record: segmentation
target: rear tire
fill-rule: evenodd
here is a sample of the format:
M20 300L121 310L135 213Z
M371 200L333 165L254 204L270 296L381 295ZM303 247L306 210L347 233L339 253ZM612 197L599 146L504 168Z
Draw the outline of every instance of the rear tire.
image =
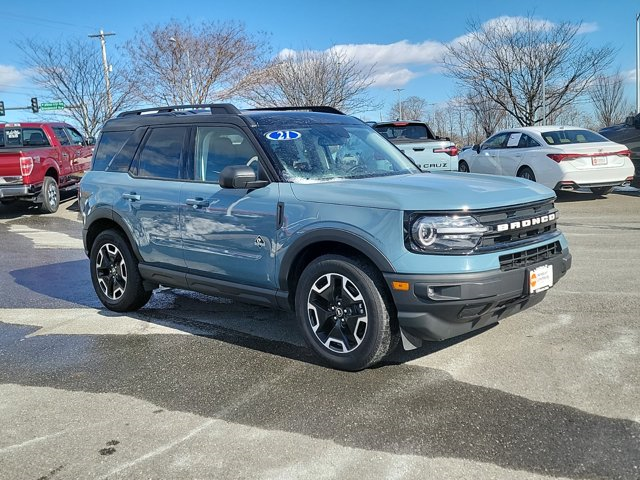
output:
M524 178L534 182L536 181L536 178L531 168L525 166L521 168L518 172L517 177L522 178Z
M468 164L465 162L467 161L462 160L461 162L460 160L458 167L458 171L461 172L470 173L470 170Z
M41 195L42 197L42 203L40 204L40 208L43 213L55 213L58 209L60 201L60 195L58 186L56 180L50 176L45 176L43 182Z
M296 295L296 317L306 343L326 364L337 369L352 371L362 370L375 364L384 358L397 344L397 329L393 327L395 321L392 304L386 299L385 286L378 271L374 267L363 261L337 255L326 255L313 260L304 270L299 280Z
M610 193L613 189L613 187L591 187L590 189L593 194L600 196L604 196Z
M110 229L102 232L97 236L91 248L90 255L90 272L93 285L98 297L105 307L113 311L124 312L137 310L146 304L152 295L151 291L145 290L142 278L138 269L138 262L128 242L120 232Z

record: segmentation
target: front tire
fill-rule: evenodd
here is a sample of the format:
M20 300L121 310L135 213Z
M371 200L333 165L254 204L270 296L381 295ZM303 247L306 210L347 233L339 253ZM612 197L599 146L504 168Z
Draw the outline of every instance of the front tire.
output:
M613 189L613 187L591 187L590 189L592 193L599 196L603 196L609 194Z
M379 273L374 267L363 261L336 255L326 255L313 260L304 270L299 280L296 295L296 317L307 344L325 363L334 368L351 371L361 370L371 366L383 359L396 344L397 332L393 327L394 317L392 304L388 301L384 283Z
M128 242L120 232L110 229L102 232L97 236L92 246L90 254L90 269L93 286L102 304L108 309L119 312L124 312L137 310L146 304L151 296L152 292L145 290L138 268L138 262Z
M41 195L42 197L42 202L40 206L41 211L45 213L55 213L58 209L60 201L59 187L54 177L49 176L45 176L43 182Z
M460 160L458 167L458 171L461 172L470 173L470 170L468 164L465 162L467 161L462 160L461 162Z

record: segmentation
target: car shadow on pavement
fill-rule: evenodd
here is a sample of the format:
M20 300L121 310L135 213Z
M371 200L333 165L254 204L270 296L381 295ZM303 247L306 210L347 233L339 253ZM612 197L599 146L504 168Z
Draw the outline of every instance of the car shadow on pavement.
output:
M447 458L486 463L517 472L567 478L636 478L639 466L637 454L640 449L640 426L636 422L593 414L562 404L533 400L511 393L462 381L439 369L409 365L394 365L352 373L319 367L298 353L299 347L263 339L234 338L232 334L217 335L215 339L180 335L29 336L30 328L0 324L0 348L8 362L0 371L0 382L94 393L115 393L148 401L155 412L187 412L233 424L248 426L267 432L293 433L311 439L325 440L351 449L437 459Z

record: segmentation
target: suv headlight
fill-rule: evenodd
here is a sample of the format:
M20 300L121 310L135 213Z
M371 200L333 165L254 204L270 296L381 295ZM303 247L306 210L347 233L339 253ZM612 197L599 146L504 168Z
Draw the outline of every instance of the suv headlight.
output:
M409 226L410 246L412 250L425 253L471 251L477 246L483 235L488 229L471 216L437 216L423 215L412 218Z

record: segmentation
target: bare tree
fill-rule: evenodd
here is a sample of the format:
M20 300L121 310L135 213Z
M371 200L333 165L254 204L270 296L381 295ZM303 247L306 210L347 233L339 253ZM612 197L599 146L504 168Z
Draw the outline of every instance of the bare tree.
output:
M380 108L367 93L367 89L372 83L371 68L363 68L356 61L337 49L330 49L322 52L309 50L286 52L275 59L265 68L246 83L247 91L244 97L249 103L259 107L280 106L299 106L322 105L331 106L349 113L355 113Z
M593 104L597 123L602 127L624 122L626 114L632 109L630 102L626 102L624 98L624 79L619 70L611 76L601 75L596 76L588 91L589 97Z
M183 104L198 104L229 99L240 94L243 81L264 65L266 56L270 49L265 34L252 35L247 32L243 24L234 22L203 22L195 26L188 21L182 22L175 19L164 25L147 26L124 46L131 66L129 78L137 98L143 101L168 105Z
M393 104L390 110L390 118L413 120L420 120L425 119L427 107L427 101L423 98L416 96L410 96L403 100L399 100Z
M543 82L545 86L546 113L551 116L571 103L586 90L595 76L611 64L615 50L610 45L591 49L579 34L581 25L565 22L555 24L535 19L531 14L526 17L502 17L483 24L478 21L470 21L467 35L460 41L450 45L444 65L449 75L458 80L463 87L499 105L521 125L526 126L541 122L543 115Z
M57 43L44 43L31 39L16 42L17 47L23 52L25 62L33 82L48 93L51 100L62 101L66 107L60 116L71 118L80 128L86 136L94 136L99 128L114 112L129 107L131 97L128 86L116 65L110 76L110 88L112 99L112 110L109 110L102 59L94 43L75 39Z
M464 98L464 103L473 115L475 122L481 130L485 138L489 136L495 132L497 127L506 115L504 108L492 100L477 94L468 93Z

